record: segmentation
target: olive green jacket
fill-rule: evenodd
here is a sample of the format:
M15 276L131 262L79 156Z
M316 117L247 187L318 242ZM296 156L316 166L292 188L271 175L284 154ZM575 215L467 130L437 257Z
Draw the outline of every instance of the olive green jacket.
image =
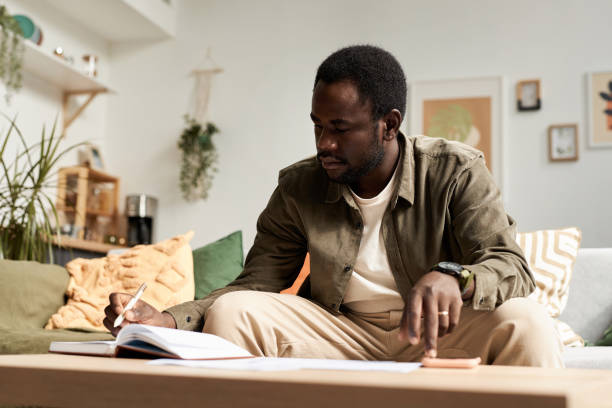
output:
M435 138L420 136L406 138L400 134L398 138L400 145L399 171L392 199L383 217L381 229L390 266L399 291L405 301L411 287L439 261L455 261L474 272L476 285L473 298L464 305L481 310L492 310L509 298L529 295L536 285L523 254L515 240L516 228L514 220L505 213L500 193L487 169L482 153L466 145ZM167 310L176 319L178 329L201 331L208 307L222 294L238 290L250 290L278 292L292 284L299 272L307 252L311 255L311 270L308 284L299 292L333 313L338 313L359 249L363 226L359 210L346 185L331 182L315 157L299 162L281 171L277 187L257 222L257 233L253 245L246 258L244 270L234 281L203 299L177 305Z

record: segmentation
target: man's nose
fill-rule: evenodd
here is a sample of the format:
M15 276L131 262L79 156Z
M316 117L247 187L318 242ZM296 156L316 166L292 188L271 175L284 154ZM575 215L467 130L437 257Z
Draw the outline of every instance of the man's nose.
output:
M317 139L317 150L320 152L325 151L330 152L336 150L337 146L337 142L333 134L324 128L320 132Z

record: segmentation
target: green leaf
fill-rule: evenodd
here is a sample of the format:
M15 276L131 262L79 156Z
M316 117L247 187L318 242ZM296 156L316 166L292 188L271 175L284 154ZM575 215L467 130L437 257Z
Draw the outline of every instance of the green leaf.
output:
M61 157L83 143L61 148L61 135L57 135L57 117L50 132L43 128L39 142L29 145L14 121L2 114L11 124L9 130L3 135L4 139L0 144L0 169L4 182L0 190L0 257L8 259L36 260L42 262L52 259L52 237L58 234L59 218L52 199L44 189L55 185L50 180L51 176L55 175L54 166ZM6 148L9 144L9 139L15 135L19 139L21 150L8 166L6 159Z

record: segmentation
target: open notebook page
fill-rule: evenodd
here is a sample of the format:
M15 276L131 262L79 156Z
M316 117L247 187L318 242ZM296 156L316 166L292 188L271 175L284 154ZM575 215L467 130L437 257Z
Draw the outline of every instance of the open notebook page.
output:
M117 340L118 345L127 344L131 341L136 340L144 341L176 355L183 359L205 359L226 358L253 357L249 352L220 337L204 333L188 331L143 325L130 325L120 331Z

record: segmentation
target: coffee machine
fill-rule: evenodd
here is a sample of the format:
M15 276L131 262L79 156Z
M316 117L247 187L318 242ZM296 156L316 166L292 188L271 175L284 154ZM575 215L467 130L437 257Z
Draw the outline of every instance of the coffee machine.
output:
M150 244L154 241L153 230L153 223L157 207L157 198L143 194L135 194L126 196L125 213L127 217L127 242L128 246L132 246L140 244Z

